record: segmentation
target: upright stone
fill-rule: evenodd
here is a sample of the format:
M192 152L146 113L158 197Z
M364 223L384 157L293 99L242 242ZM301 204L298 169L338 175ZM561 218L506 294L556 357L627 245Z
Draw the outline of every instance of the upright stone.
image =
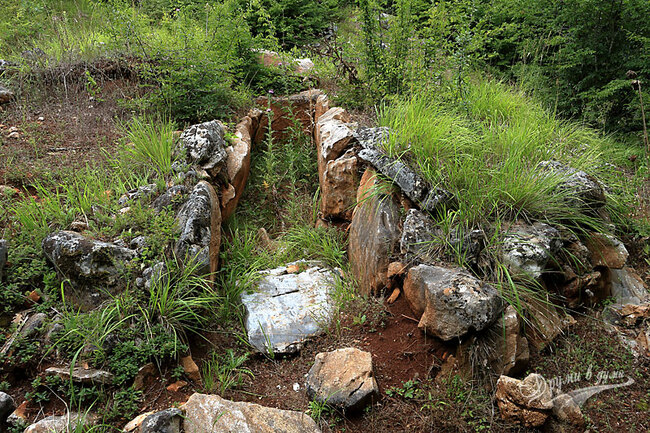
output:
M380 292L388 283L387 273L389 264L399 245L400 233L400 222L399 207L392 197L378 191L378 182L375 172L371 169L367 169L362 178L357 197L357 203L350 226L349 245L348 253L352 271L359 283L361 293L365 295Z

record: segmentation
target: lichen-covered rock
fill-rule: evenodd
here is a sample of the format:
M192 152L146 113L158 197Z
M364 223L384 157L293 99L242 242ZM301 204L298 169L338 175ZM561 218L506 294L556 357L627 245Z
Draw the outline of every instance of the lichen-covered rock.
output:
M181 208L176 218L177 223L180 228L180 235L175 248L176 255L179 259L195 261L197 265L196 273L200 274L213 273L217 271L219 250L221 242L221 218L219 201L213 187L205 181L201 181L194 188L187 201Z
M549 261L560 249L562 245L559 232L555 228L543 223L537 222L532 225L517 223L508 230L503 238L502 245L502 260L507 266L512 276L520 278L539 278L546 268Z
M185 433L218 433L227 432L268 433L321 433L314 421L306 413L271 408L252 403L238 402L226 400L216 395L209 395L194 393L182 407L185 413L183 427Z
M389 127L359 127L355 132L355 138L362 148L376 148L381 146L388 141L390 133Z
M155 195L158 189L157 184L151 184L147 185L144 185L126 192L118 199L118 203L120 206L124 206L132 201L150 198Z
M441 237L441 232L436 229L434 221L426 214L416 209L410 209L407 214L403 227L400 243L400 249L406 260L410 262L415 261L426 263L433 263L435 260L432 253L435 240Z
M359 284L359 288L362 294L366 295L380 292L388 283L387 274L388 266L397 250L400 237L400 222L399 207L392 197L372 190L377 187L377 179L374 170L368 169L364 174L361 181L357 198L357 205L354 211L350 229L348 253L352 271Z
M498 317L503 308L503 303L496 289L489 285L480 281L464 270L425 265L420 265L410 269L404 285L404 294L411 308L416 316L420 316L419 327L429 333L447 341L459 337L463 336L472 330L477 331L482 330L494 322Z
M589 208L596 209L604 206L606 200L605 191L597 179L583 171L572 168L557 161L543 161L538 164L538 168L543 171L548 172L563 178L558 187L559 192L563 194L567 194L566 200L569 205L581 208Z
M373 372L371 354L354 348L345 348L317 354L315 361L307 376L307 393L310 399L349 411L361 410L380 394Z
M122 286L127 263L136 257L136 251L111 243L90 239L71 231L58 231L45 237L42 243L42 247L46 257L54 266L61 279L68 279L76 290L74 296L70 297L77 305L87 307L96 305L101 299L100 288L113 288Z
M322 333L331 320L333 310L330 295L335 285L335 274L333 270L322 268L310 262L297 262L282 267L262 272L263 277L258 282L253 292L242 294L241 300L246 312L245 326L250 344L261 353L270 354L292 354L297 352L308 338ZM288 269L295 264L298 269L292 269Z
M72 412L65 415L59 416L49 416L31 425L25 429L24 433L66 433L70 431L74 431L81 426L89 427L97 423L98 417L92 414L83 415L75 412Z
M189 192L187 187L183 185L174 185L166 190L166 191L155 199L152 204L152 208L159 212L165 209L171 208L173 210L177 210L182 203L181 201L183 196L185 196Z
M70 366L64 367L50 367L45 370L46 375L51 375L58 376L65 381L71 380L74 382L86 384L101 384L105 385L113 383L114 375L108 371L96 369L86 369L82 367L77 367L73 368L71 373Z
M509 421L517 422L527 427L539 427L545 423L553 407L551 390L548 384L543 377L537 374L530 374L523 381L506 376L501 376L497 382L495 397L502 419Z
M449 191L437 187L431 188L426 181L406 164L398 159L391 158L375 148L364 148L359 153L359 159L367 162L394 182L408 198L419 205L422 209L432 213L436 212L453 205L455 198Z
M189 162L200 166L205 170L218 172L221 168L225 166L227 158L226 145L223 128L220 122L214 120L211 121L193 125L183 131L180 138L182 147L186 153L186 157Z
M142 422L140 429L140 433L180 433L181 429L181 425L183 418L183 413L181 410L174 408L163 410L147 416Z
M624 244L618 239L610 235L598 233L592 233L586 244L591 254L594 267L602 266L614 269L620 269L624 267L627 261L629 254Z

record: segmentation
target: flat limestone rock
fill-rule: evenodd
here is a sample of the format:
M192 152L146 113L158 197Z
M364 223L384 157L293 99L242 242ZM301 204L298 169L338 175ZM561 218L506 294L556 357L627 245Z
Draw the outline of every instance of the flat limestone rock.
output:
M373 373L371 353L354 348L344 348L328 352L318 354L313 365L308 374L307 381L307 392L310 399L349 411L360 410L372 402L372 398L379 396L379 389Z
M96 424L98 417L92 414L84 415L72 412L68 414L60 416L49 416L31 425L25 429L24 433L65 433L76 430L79 425L88 426Z
M69 367L48 367L45 372L48 375L55 375L60 377L66 381L72 379L73 382L88 384L111 384L114 378L113 374L107 371L96 369L85 369L81 367L76 367L71 372Z
M216 395L209 395L194 393L181 409L185 411L185 416L183 424L185 433L282 433L320 433L321 431L313 420L306 413L271 408L252 403L238 402L226 400Z
M335 285L335 272L330 269L325 269L309 262L295 262L285 266L263 272L263 276L257 284L255 292L242 295L241 299L246 311L246 319L245 324L250 344L263 354L292 354L298 352L307 338L320 334L329 325L332 315L330 293ZM292 265L298 265L297 273Z

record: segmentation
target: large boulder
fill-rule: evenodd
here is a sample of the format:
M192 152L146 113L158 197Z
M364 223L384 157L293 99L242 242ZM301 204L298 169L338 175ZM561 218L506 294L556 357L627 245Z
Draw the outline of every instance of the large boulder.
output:
M182 407L185 413L183 427L185 433L210 433L233 432L262 433L321 433L314 421L305 413L271 408L252 403L238 402L226 400L216 395L209 395L194 393Z
M241 300L246 312L245 325L250 345L260 352L270 355L297 353L308 338L322 333L329 324L333 313L330 295L336 283L335 271L322 268L311 262L296 262L282 267L262 272L262 277L256 285L253 292L242 294Z
M538 168L543 172L550 173L561 178L558 188L559 192L566 195L566 203L574 207L585 209L588 208L596 209L604 206L606 199L605 192L602 186L597 179L583 171L572 168L558 161L543 161L538 164Z
M406 164L398 159L392 158L388 156L378 149L369 147L362 149L359 153L359 158L371 165L384 175L393 181L409 199L418 204L422 209L432 213L452 205L455 199L453 195L448 191L438 187L432 187L417 173Z
M80 306L89 307L96 306L101 299L100 289L106 288L113 289L122 285L127 263L136 257L136 252L118 245L87 238L75 232L69 231L58 231L45 237L42 243L42 247L46 257L54 266L61 279L69 279L75 289L75 296L70 297Z
M509 228L502 240L502 250L501 257L513 277L538 279L546 269L549 262L554 255L558 253L562 245L559 232L547 224L537 222L531 225L520 222Z
M217 269L221 237L221 216L218 198L214 188L207 181L200 181L194 188L187 201L181 208L176 218L177 223L180 228L180 235L175 247L176 257L182 260L193 260L197 265L196 273L205 274L209 273L213 276Z
M378 148L387 143L390 135L390 131L388 127L359 127L355 132L355 137L357 141L362 148Z
M187 161L200 167L212 173L218 173L225 166L227 158L226 146L223 127L219 121L211 121L193 125L182 132L181 137L181 147L185 152Z
M482 282L464 270L425 265L419 265L410 269L404 284L404 294L411 308L416 316L420 317L419 327L429 333L446 341L466 335L470 331L481 331L491 324L497 319L503 308L503 303L497 290L491 286Z
M348 411L360 410L370 403L374 397L378 397L379 391L373 372L371 354L354 348L346 348L318 354L307 376L307 393L310 399Z
M495 397L502 419L519 423L527 427L539 427L545 423L553 408L552 395L551 388L543 377L537 374L530 374L523 381L506 376L501 376L497 382Z
M357 205L354 211L349 231L349 244L348 253L351 269L358 282L361 293L365 295L381 291L388 283L387 273L389 264L397 250L400 237L400 215L398 205L391 195L387 195L379 191L379 186L376 174L373 170L369 169L363 175L357 196Z

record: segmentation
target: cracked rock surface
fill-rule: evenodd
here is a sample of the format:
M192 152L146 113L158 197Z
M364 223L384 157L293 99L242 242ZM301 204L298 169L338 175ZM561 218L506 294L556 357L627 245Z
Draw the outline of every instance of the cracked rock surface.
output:
M372 402L373 397L379 396L379 389L373 373L371 353L354 348L344 348L330 352L320 353L316 356L315 361L307 376L307 393L310 399L346 410L353 411L360 410Z
M330 293L335 287L335 271L323 268L312 262L299 261L274 269L262 272L263 276L256 285L253 293L243 294L241 298L246 312L245 326L250 344L261 353L278 354L292 354L297 352L308 338L320 334L329 325L332 315Z

